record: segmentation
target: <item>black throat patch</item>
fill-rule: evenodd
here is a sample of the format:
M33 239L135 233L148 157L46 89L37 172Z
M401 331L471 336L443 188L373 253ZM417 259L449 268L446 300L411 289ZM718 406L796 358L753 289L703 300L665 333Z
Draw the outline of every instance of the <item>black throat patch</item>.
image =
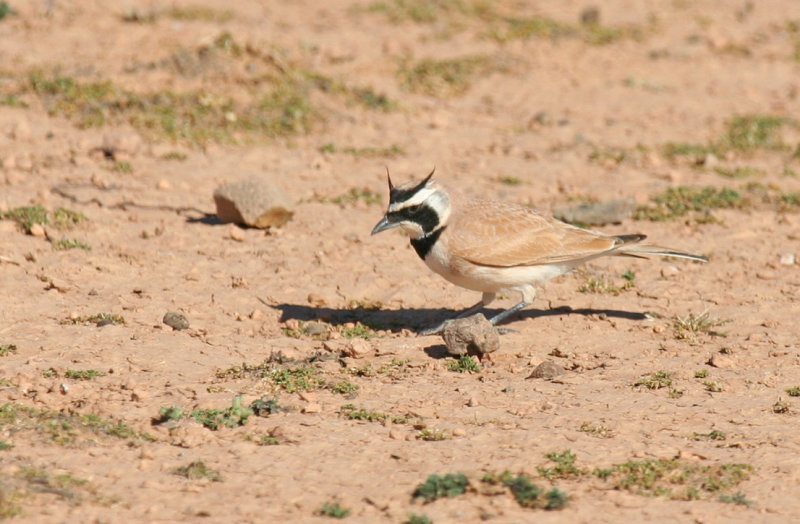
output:
M438 240L441 234L446 228L446 226L437 230L426 236L411 240L411 244L414 248L420 258L424 260L431 250L433 246Z

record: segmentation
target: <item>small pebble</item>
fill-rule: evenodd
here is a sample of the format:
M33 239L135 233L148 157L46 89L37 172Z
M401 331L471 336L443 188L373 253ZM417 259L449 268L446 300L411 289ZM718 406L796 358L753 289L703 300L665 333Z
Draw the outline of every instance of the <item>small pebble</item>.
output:
M665 331L665 327L660 325L657 325L653 327L653 332L659 334L664 332Z
M715 354L709 359L708 364L714 367L721 369L731 369L735 367L735 362L732 357L720 354Z
M666 278L678 275L680 271L677 267L673 265L669 265L661 269L661 276L665 278Z
M783 265L789 266L794 265L796 261L796 256L792 253L786 253L780 256L780 264Z
M236 226L231 226L229 233L229 237L234 240L242 243L245 239L245 231L240 228Z
M164 315L163 319L163 323L171 327L176 330L182 330L186 329L190 327L189 321L186 316L181 313L177 312L169 312Z
M466 435L466 430L462 428L456 428L452 431L452 435L455 437L462 437Z
M760 279L765 280L773 280L777 278L777 275L775 271L769 270L762 270L764 271L757 272L756 276Z
M305 331L307 335L314 337L323 337L329 334L330 330L329 326L323 323L319 322L309 322L305 327Z
M321 405L318 403L310 403L304 407L302 411L302 412L308 414L319 413L323 410L322 409Z
M264 317L264 313L259 309L255 309L250 313L249 317L253 320L259 320Z
M30 230L30 234L35 237L42 237L40 238L46 237L46 233L45 229L41 224L35 223L31 225Z

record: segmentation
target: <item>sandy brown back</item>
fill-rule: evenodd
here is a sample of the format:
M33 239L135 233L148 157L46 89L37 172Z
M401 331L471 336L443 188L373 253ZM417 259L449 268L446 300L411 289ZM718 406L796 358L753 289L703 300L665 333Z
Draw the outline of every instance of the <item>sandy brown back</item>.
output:
M448 245L453 255L481 265L503 267L535 265L575 261L600 254L615 248L620 242L616 238L578 228L541 215L529 208L517 204L482 200L462 201L451 217L446 233Z

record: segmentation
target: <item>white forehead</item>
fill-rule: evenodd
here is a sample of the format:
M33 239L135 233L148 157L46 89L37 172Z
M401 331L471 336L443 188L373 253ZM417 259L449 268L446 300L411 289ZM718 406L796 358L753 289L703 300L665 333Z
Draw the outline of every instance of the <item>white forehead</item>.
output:
M413 195L412 197L404 201L392 203L388 208L388 212L392 212L420 204L425 201L435 193L437 189L426 186Z

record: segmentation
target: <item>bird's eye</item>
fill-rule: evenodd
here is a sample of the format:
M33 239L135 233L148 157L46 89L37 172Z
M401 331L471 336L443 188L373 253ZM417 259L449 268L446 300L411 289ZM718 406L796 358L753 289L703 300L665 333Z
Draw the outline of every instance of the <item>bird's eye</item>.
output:
M415 215L421 210L421 206L420 205L416 205L418 206L415 206L408 208L408 213L411 215Z

